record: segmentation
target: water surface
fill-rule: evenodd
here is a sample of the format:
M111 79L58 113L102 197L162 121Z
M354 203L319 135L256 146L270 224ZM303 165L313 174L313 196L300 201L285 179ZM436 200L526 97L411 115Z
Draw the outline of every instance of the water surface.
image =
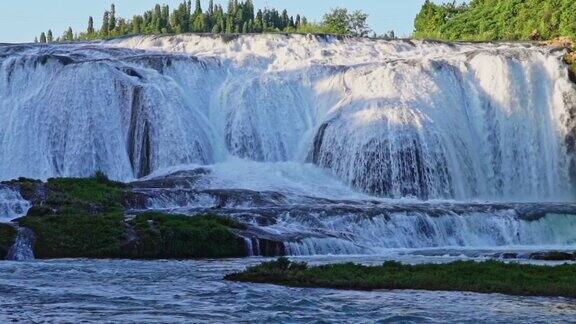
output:
M522 297L461 292L389 291L360 292L319 289L289 288L271 285L235 283L221 280L226 273L237 271L266 259L251 258L239 260L167 261L85 260L71 260L18 262L0 262L0 321L49 322L285 322L395 322L399 321L432 323L437 322L492 322L496 323L541 322L573 322L576 318L576 300L562 298ZM390 258L390 256L373 256L369 257L320 257L299 259L318 263L351 261L375 264ZM439 262L453 259L412 255L400 257L411 263L434 261Z

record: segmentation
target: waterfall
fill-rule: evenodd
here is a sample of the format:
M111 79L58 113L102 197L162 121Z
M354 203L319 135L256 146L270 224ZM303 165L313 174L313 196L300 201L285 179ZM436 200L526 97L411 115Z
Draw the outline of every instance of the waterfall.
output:
M22 197L20 193L12 189L7 187L0 184L0 222L8 222L12 220L25 215L31 206L29 202Z
M521 220L515 210L504 210L504 211L489 213L485 212L469 213L461 215L452 214L436 215L421 212L405 213L394 213L388 216L374 217L361 219L357 214L337 218L322 222L315 230L322 233L324 237L312 237L286 243L289 255L360 254L370 254L381 252L387 249L414 249L446 247L483 249L481 248L524 248L545 247L563 249L576 247L576 215L549 214L537 220Z
M572 247L576 245L575 201L576 187L576 87L571 81L560 51L531 44L509 43L482 44L464 43L449 44L411 40L381 40L325 36L264 34L229 37L190 35L129 37L97 43L0 45L0 180L24 177L43 179L62 176L83 177L102 170L112 179L134 183L133 210L154 209L194 214L205 212L233 215L252 227L245 240L249 255L374 253L391 248L546 246ZM0 185L0 220L8 221L24 214L30 205L17 193ZM528 218L525 209L539 210Z
M239 158L264 163L312 163L360 193L392 198L530 201L573 201L574 155L569 144L574 126L571 117L576 106L576 92L558 51L526 44L447 44L416 41L392 41L295 35L245 35L227 39L196 35L181 35L169 37L137 36L95 44L52 44L0 45L0 180L23 176L43 179L56 176L87 176L100 169L113 179L128 181L175 167L189 165L215 165Z
M6 260L19 261L25 261L34 260L34 254L33 249L35 241L36 240L34 234L29 228L19 227L17 233L16 241L15 242L8 252Z

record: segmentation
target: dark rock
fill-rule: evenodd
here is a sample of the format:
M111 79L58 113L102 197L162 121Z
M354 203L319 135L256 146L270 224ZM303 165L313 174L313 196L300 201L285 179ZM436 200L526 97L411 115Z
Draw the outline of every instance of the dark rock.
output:
M552 261L576 261L576 252L551 251L547 251L545 252L540 252L532 253L529 258L533 260Z

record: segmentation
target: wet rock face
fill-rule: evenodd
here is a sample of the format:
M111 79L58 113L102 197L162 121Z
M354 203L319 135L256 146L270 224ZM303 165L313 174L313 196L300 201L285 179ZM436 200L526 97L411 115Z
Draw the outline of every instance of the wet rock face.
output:
M546 252L539 252L531 254L529 258L533 260L552 261L576 261L576 252L553 251L548 251Z
M11 225L5 224L0 223L0 260L4 260L8 254L11 248L15 242L17 233L15 228Z

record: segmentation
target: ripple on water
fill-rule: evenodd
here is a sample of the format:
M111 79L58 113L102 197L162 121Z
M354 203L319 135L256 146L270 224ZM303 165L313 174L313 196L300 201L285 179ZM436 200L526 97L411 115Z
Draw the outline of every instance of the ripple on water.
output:
M222 280L224 274L240 270L264 260L256 258L241 260L199 261L139 261L75 260L41 261L20 263L0 262L0 321L30 321L144 322L226 322L237 321L260 322L400 322L543 322L569 322L576 318L576 303L572 300L560 298L525 297L453 292L398 291L374 291L370 292L291 288L277 286L228 282ZM314 263L328 262L326 258L309 259ZM372 257L364 261L370 263L382 262Z

